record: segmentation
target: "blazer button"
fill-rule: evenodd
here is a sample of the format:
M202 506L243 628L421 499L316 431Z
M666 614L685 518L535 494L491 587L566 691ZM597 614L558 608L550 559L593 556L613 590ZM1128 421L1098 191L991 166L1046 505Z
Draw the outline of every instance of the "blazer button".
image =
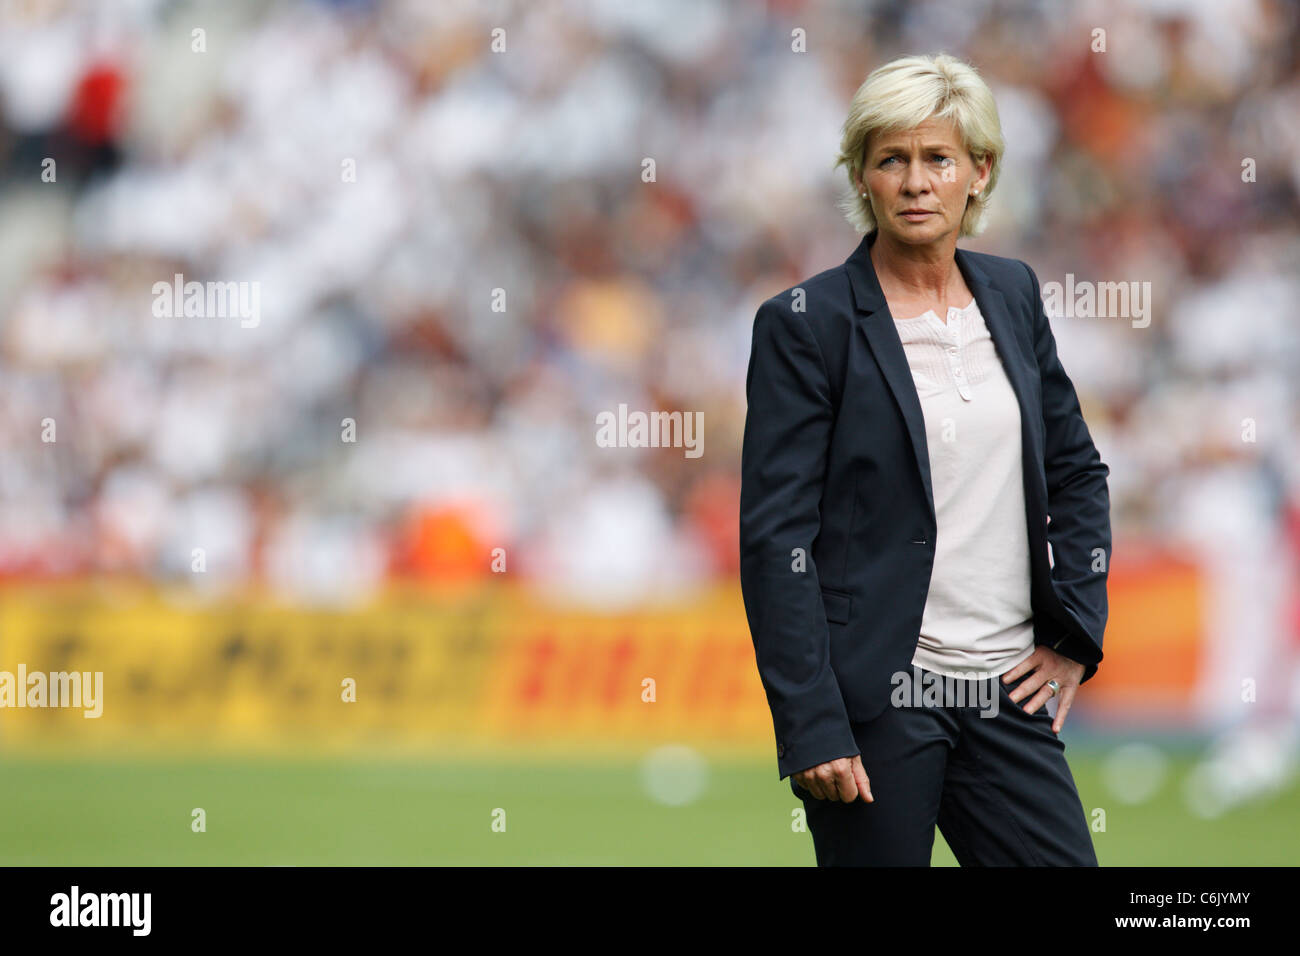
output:
M783 744L778 743L777 750L777 754L779 758L784 757L785 749Z

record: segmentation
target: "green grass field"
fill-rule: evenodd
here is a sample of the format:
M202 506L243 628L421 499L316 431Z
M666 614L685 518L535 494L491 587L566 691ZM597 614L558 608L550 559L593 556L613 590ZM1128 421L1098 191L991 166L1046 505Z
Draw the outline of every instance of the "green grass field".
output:
M201 760L27 758L0 756L0 865L814 865L811 836L791 831L791 810L800 805L768 761L710 761L707 786L697 800L685 806L663 806L647 796L636 760L603 765L546 763L527 758L480 761L207 759ZM1180 792L1192 759L1174 756L1160 789L1142 805L1121 804L1104 786L1101 754L1082 751L1069 755L1086 809L1106 808L1107 831L1093 836L1102 865L1294 865L1300 858L1300 785L1207 822L1185 809ZM191 810L199 806L206 812L206 833L191 832ZM933 864L956 865L938 834ZM491 831L493 808L506 810L506 832Z

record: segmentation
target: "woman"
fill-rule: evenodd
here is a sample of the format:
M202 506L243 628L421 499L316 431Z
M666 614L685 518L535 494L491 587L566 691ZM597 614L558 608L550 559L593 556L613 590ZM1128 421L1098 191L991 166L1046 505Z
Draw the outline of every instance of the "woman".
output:
M969 65L944 55L898 59L873 72L854 96L838 158L854 188L844 210L864 239L843 265L820 273L764 302L755 319L742 464L740 577L760 675L773 714L780 775L804 802L819 865L929 865L936 824L962 865L1097 865L1087 822L1058 735L1078 689L1097 669L1107 614L1106 581L1111 549L1107 474L1081 415L1075 389L1060 364L1033 270L1018 260L957 250L957 238L978 234L1004 149L993 94Z

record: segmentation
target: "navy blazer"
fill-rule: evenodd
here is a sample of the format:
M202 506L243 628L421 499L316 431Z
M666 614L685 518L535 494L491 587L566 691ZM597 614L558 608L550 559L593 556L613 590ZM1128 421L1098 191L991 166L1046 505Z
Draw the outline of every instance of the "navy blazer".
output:
M903 347L868 253L878 233L873 230L842 265L826 270L762 303L756 314L746 386L748 407L743 440L740 512L740 578L760 676L773 715L780 778L833 759L859 753L849 722L870 720L888 705L894 673L911 671L935 556L936 522L923 413ZM1059 360L1035 274L1024 261L956 249L956 262L979 307L1021 410L1024 489L1031 566L1034 639L1085 665L1084 682L1096 673L1108 614L1106 585L1111 551L1108 474L1082 417L1076 392Z

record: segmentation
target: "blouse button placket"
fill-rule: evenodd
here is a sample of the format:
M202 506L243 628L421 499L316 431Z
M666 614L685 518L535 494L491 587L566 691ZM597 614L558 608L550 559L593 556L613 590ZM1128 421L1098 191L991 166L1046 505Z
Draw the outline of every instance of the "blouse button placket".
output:
M960 310L953 308L949 310L949 324L945 324L945 334L951 343L945 348L947 353L954 380L956 382L959 395L967 402L972 401L973 397L962 367L960 351L955 343L959 341L959 331L956 324L960 321L961 315Z

